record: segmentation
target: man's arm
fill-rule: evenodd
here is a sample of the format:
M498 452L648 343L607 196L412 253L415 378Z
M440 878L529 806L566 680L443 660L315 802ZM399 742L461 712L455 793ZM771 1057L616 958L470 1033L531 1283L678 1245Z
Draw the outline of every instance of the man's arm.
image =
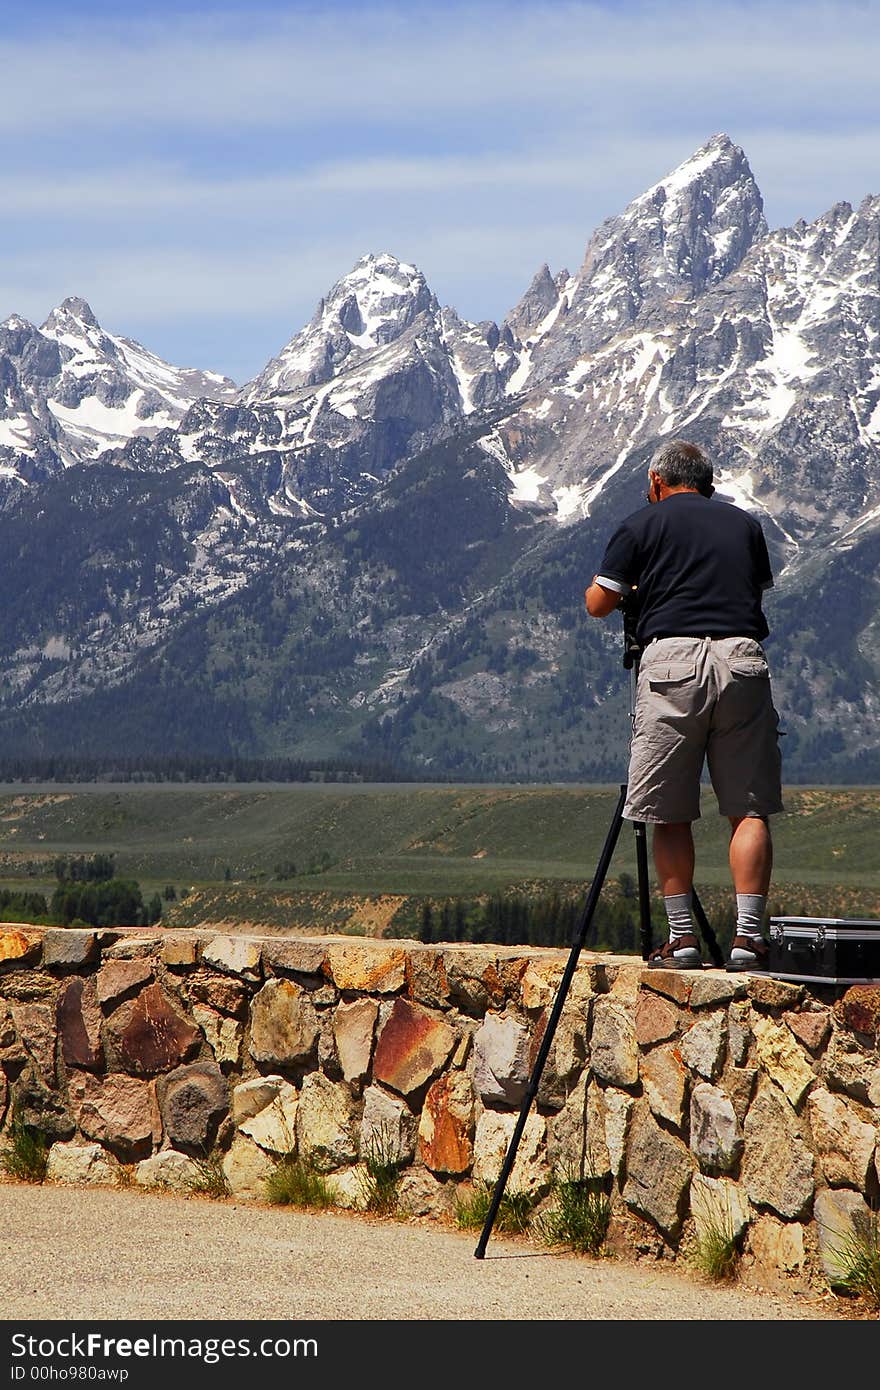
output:
M622 590L615 590L610 587L610 581L601 582L604 577L595 575L592 582L585 592L585 602L587 611L590 616L596 618L604 618L610 615L618 606L622 597Z

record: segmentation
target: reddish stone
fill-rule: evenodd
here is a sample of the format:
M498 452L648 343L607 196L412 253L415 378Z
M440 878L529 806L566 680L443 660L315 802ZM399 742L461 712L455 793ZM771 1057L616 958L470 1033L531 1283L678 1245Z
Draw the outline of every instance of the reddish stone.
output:
M205 978L192 978L189 986L193 997L222 1013L238 1018L245 1018L250 994L245 985L233 979L212 975Z
M143 990L132 1007L119 1037L120 1055L125 1069L135 1074L150 1075L171 1070L193 1055L198 1049L202 1035L199 1029L189 1023L174 1010L162 992L160 985L156 983Z
M782 1016L787 1025L796 1038L812 1052L818 1052L827 1039L830 1028L830 1023L827 1015L823 1013L805 1013L785 1012Z
M678 973L674 971L652 970L645 968L640 975L640 988L649 990L664 995L680 1004L688 1004L693 983L693 978L687 978L687 972Z
M100 1142L124 1162L133 1162L148 1157L161 1140L161 1124L156 1097L155 1081L140 1080L118 1072L99 1079L87 1074L75 1075L68 1086L72 1105L77 1108L80 1128L85 1135Z
M398 997L378 1038L374 1058L373 1077L404 1095L411 1094L437 1075L451 1054L456 1042L455 1032L446 1022L404 999Z
M28 1054L35 1064L41 1079L51 1087L55 1078L55 1044L56 1040L55 1011L46 1005L28 1002L13 1002L10 1008L17 1032Z
M101 1005L112 1005L144 984L152 980L153 971L149 959L141 958L117 960L109 962L102 967L97 976L97 998Z
M844 1026L854 1032L875 1035L880 1031L880 987L873 985L852 985L834 1007L835 1015Z
M430 1086L423 1105L419 1128L419 1153L423 1162L434 1173L459 1175L470 1171L473 1159L473 1093L465 1074L454 1071L441 1077Z
M652 993L640 992L636 1005L635 1014L636 1037L640 1047L647 1048L676 1036L679 1030L680 1017L677 1008L669 1001Z
M67 1066L96 1069L103 1065L103 1048L100 1035L101 1014L98 1008L94 982L75 977L68 984L59 998L56 1010L56 1017L64 1061Z

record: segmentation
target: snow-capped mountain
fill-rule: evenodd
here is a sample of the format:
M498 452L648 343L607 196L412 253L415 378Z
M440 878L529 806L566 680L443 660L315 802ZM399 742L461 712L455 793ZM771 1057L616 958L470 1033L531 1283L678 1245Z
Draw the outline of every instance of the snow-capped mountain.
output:
M232 399L236 390L234 383L217 374L172 366L133 340L107 332L99 324L87 302L71 296L51 312L39 329L16 314L0 324L0 381L5 389L0 404L0 469L25 479L56 472L59 467L95 458L105 449L121 447L134 437L154 437L160 430L177 425L195 399Z
M5 517L16 555L29 555L49 514L75 518L84 576L60 565L14 609L15 586L27 583L27 561L4 569L2 584L14 603L0 635L0 728L30 729L79 699L84 730L96 709L127 710L138 692L154 701L234 698L211 734L252 749L332 751L342 741L446 772L478 767L484 775L605 776L599 752L621 738L603 709L618 680L608 634L582 625L582 592L613 521L642 501L646 463L659 440L682 433L709 447L720 494L760 516L775 560L777 627L787 638L806 622L800 604L820 615L780 666L781 691L790 697L803 766L830 772L838 721L874 757L880 699L877 563L880 540L880 197L835 206L814 222L769 232L745 153L719 134L592 235L577 273L542 266L504 321L471 323L437 300L419 269L387 253L366 255L323 296L311 320L240 392L216 378L195 379L99 329L85 305L69 300L39 330L17 318L0 327L1 473L42 485L12 492ZM833 592L847 620L822 626L820 595ZM125 536L130 513L142 527L136 563ZM69 589L93 596L70 610ZM156 660L173 652L172 676Z

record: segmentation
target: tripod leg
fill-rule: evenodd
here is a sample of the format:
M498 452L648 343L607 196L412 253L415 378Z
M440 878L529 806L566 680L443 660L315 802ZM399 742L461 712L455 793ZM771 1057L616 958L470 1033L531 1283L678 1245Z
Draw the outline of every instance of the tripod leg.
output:
M714 932L709 922L698 896L695 887L692 891L692 906L702 935L714 964L719 967L724 965L724 957Z
M486 1248L509 1177L514 1165L516 1154L553 1040L559 1020L595 910L620 831L627 789L625 785L620 788L620 795L581 917L576 927L570 953L541 1043L513 1133L505 1156L475 1253L476 1259L484 1258Z
M652 945L652 931L650 909L650 890L647 848L647 831L644 823L634 822L638 879L641 944L642 959L648 960Z

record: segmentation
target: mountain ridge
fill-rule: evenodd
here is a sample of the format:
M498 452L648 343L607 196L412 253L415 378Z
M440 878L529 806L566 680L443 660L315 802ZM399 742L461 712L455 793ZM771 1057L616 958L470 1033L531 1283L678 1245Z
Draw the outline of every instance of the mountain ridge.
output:
M761 196L743 151L720 133L594 232L576 273L541 266L502 323L469 323L437 300L419 269L385 252L368 253L320 299L311 319L249 384L188 401L178 419L85 457L50 460L63 419L51 410L29 455L0 449L10 561L0 575L18 613L0 628L0 736L43 751L66 737L88 744L124 727L127 746L171 726L239 753L354 755L450 774L476 768L486 777L601 778L614 773L627 739L614 632L585 620L582 592L615 519L642 503L646 464L658 441L686 431L713 455L718 497L747 507L762 519L778 577L772 605L780 696L792 712L786 741L792 775L879 765L880 597L871 569L880 531L880 198L836 204L814 222L768 231ZM29 377L53 381L81 359L51 314L48 334L9 319L0 329L19 338L5 418L22 390L45 402ZM46 521L76 533L79 559L47 564L34 584ZM846 621L827 622L822 595L846 604ZM83 302L64 301L97 351ZM138 517L144 543L128 533L127 512Z

